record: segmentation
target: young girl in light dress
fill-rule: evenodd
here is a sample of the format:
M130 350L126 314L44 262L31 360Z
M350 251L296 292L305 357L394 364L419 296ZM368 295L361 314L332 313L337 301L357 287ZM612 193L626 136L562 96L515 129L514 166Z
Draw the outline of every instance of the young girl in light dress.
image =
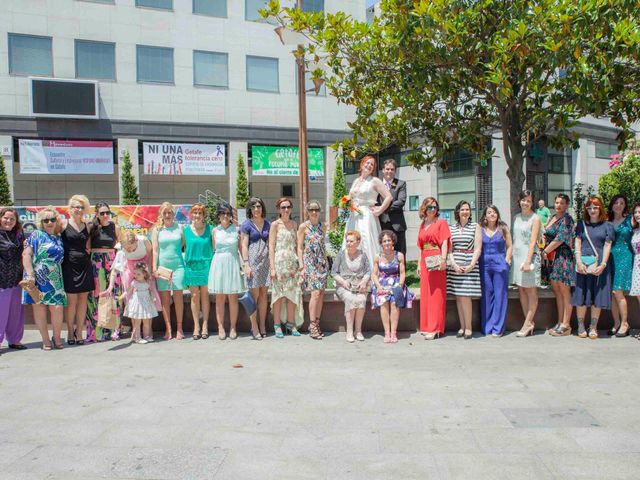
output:
M150 280L151 276L146 263L140 262L135 265L134 272L134 279L130 285L125 285L126 290L124 295L127 300L124 315L132 319L132 342L140 344L145 344L153 341L151 326L151 319L159 314L155 305L150 292L151 287ZM141 336L140 327L142 323L142 338Z

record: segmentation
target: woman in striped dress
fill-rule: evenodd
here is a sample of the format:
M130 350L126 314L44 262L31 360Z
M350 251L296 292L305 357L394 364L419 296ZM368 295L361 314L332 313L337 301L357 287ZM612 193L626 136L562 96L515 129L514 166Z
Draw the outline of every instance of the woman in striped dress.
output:
M456 303L460 324L460 329L457 334L458 338L464 337L466 339L472 338L472 298L479 298L481 294L480 274L478 262L482 247L482 237L480 228L477 223L471 221L471 208L469 203L463 200L458 203L454 212L456 224L450 227L452 248L447 275L447 293L456 297Z

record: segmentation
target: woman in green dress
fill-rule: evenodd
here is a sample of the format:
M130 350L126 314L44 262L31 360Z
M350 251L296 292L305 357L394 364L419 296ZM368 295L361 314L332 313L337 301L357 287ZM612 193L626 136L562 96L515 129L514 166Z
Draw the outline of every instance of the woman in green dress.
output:
M613 289L612 315L614 319L614 326L608 333L617 337L625 337L629 335L630 327L628 321L628 308L625 293L629 292L631 288L634 252L631 245L631 240L633 233L631 222L632 217L629 213L629 206L626 196L619 194L613 196L609 203L608 218L615 228L615 238L611 250L611 261L613 268L613 278L612 291Z
M208 339L208 321L210 309L208 286L208 277L213 254L211 237L212 229L211 225L205 223L206 213L206 207L201 203L196 203L190 210L191 224L184 227L185 251L185 284L191 292L191 300L190 305L194 324L193 339ZM200 313L202 313L202 326L200 326Z
M183 313L184 305L183 296L185 267L183 258L184 238L182 228L175 221L175 208L170 202L164 202L160 207L157 223L152 232L153 260L153 273L157 280L157 288L160 294L162 305L162 312L165 323L165 340L170 340L172 336L171 319L170 315L171 295L173 294L177 325L175 338L179 340L184 339L183 328ZM170 280L162 279L158 272L158 267L164 267L172 272Z

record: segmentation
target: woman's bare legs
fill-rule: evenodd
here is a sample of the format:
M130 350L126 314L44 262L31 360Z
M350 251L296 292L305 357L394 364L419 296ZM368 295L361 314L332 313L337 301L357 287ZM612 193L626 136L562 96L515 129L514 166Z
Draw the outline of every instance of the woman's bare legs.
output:
M162 312L163 318L165 322L165 334L164 339L169 341L172 337L172 331L170 317L171 291L160 291L159 293L161 300L162 308Z
M184 306L184 298L182 290L173 290L174 309L175 307L177 325L176 332L176 339L180 340L184 338L183 326Z

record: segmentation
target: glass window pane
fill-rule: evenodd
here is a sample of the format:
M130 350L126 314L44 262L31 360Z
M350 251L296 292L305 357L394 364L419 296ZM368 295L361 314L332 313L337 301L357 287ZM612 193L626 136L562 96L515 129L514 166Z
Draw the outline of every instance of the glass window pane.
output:
M617 144L608 143L600 142L595 142L595 156L598 158L602 158L609 159L613 155L618 154L618 149Z
M193 0L193 13L208 15L227 18L227 0Z
M53 76L52 47L52 40L48 37L38 37L25 35L9 34L9 69L12 74Z
M302 6L301 10L305 12L324 12L324 0L302 0Z
M115 80L115 46L113 43L99 42L76 40L75 44L76 66L76 78L90 78Z
M252 21L262 20L262 18L259 14L257 10L265 8L268 2L267 0L245 0L245 19Z
M148 7L162 9L166 9L170 10L174 7L172 6L173 0L136 0L135 4L138 7Z
M207 86L224 87L228 87L228 59L227 54L212 52L194 51L194 85Z
M144 46L137 45L137 82L173 83L173 49L169 48Z
M247 82L247 90L257 90L275 92L279 92L278 71L278 59L274 58L256 57L246 56Z

